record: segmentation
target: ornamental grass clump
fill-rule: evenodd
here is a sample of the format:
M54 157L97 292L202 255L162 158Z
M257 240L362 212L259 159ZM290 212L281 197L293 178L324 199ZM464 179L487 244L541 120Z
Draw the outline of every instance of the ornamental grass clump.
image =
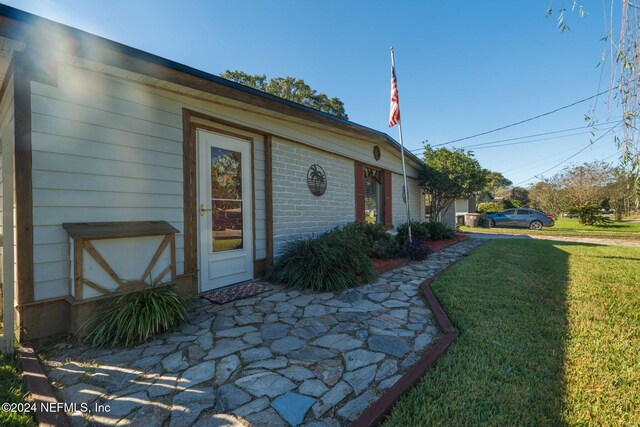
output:
M84 342L98 347L122 345L129 346L144 342L160 333L177 328L185 320L187 298L173 284L152 286L139 290L123 294L110 301L105 309L94 316L87 324L89 332L84 339Z
M361 280L370 281L376 279L376 273L365 245L361 240L350 238L348 234L338 228L318 236L298 239L289 243L280 257L269 270L266 276L268 281L299 289L319 292L338 291L359 285Z

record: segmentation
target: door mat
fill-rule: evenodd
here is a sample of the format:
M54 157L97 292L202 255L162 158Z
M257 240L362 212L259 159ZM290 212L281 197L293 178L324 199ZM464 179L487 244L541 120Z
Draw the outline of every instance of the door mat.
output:
M252 282L236 285L222 289L213 291L202 295L201 298L206 299L215 304L224 304L228 302L249 297L269 291L272 288L263 282L252 281Z

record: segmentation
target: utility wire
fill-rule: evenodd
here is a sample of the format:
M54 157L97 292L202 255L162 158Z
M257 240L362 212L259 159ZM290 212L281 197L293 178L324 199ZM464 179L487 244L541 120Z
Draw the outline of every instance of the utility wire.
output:
M531 162L517 166L508 170L502 171L503 175L507 175L517 171L522 172L536 169L542 167L544 167L557 161L557 159L563 156L567 153L572 152L579 147L583 147L583 141L578 144L573 145L565 150L560 151L549 156L546 156Z
M434 145L431 147L437 147L454 143L485 135L509 128L515 126L547 116L553 114L557 112L574 106L592 99L618 88L616 87L603 91L591 96L572 103L555 109L551 111L544 113L510 124L503 126L487 131L479 133L469 136L457 139Z
M517 183L515 186L517 186L531 180L536 178L554 169L570 160L578 155L584 151L588 148L592 146L600 140L605 136L614 130L618 125L617 124L611 128L606 132L596 139L569 157L565 159L559 163L548 169L535 175L532 177Z
M615 123L619 123L619 120L612 121L601 123L596 123L592 125L581 126L577 127L534 134L510 138L475 144L463 146L458 148L473 148L481 146L505 142L514 141L530 138L541 136L545 136L577 130L591 128L596 128L599 126L603 126ZM419 152L424 150L424 146L420 148L412 149L411 152Z
M535 139L531 140L516 142L492 145L487 145L481 144L473 146L467 147L476 150L483 149L487 149L508 146L515 145L519 145L542 141L553 140L564 138L592 133L591 131L584 131L582 132L572 133L570 134L552 137Z

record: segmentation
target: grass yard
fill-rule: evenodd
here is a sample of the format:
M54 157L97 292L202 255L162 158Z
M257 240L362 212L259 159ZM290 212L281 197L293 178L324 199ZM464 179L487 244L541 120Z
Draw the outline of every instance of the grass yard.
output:
M614 222L610 224L598 226L590 226L579 224L577 219L573 218L558 218L553 227L545 227L541 230L536 231L523 228L509 228L497 227L489 229L479 228L472 228L464 226L460 227L460 231L475 232L499 233L518 234L537 234L548 235L594 237L631 238L635 237L640 239L640 223L636 222Z
M413 389L396 406L384 426L473 425L640 425L640 248L533 240L500 240L488 241L463 261L455 265L433 284L432 288L461 335L449 350Z
M23 388L22 381L18 367L17 357L7 357L0 353L0 403L19 403L24 401L25 392ZM29 414L0 411L0 426L36 426L34 420Z

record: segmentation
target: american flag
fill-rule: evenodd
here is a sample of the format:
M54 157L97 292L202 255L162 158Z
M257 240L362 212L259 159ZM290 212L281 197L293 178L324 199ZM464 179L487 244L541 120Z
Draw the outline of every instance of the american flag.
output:
M395 72L395 67L392 61L391 72L391 89L390 106L389 127L392 127L400 122L400 114L397 83Z

